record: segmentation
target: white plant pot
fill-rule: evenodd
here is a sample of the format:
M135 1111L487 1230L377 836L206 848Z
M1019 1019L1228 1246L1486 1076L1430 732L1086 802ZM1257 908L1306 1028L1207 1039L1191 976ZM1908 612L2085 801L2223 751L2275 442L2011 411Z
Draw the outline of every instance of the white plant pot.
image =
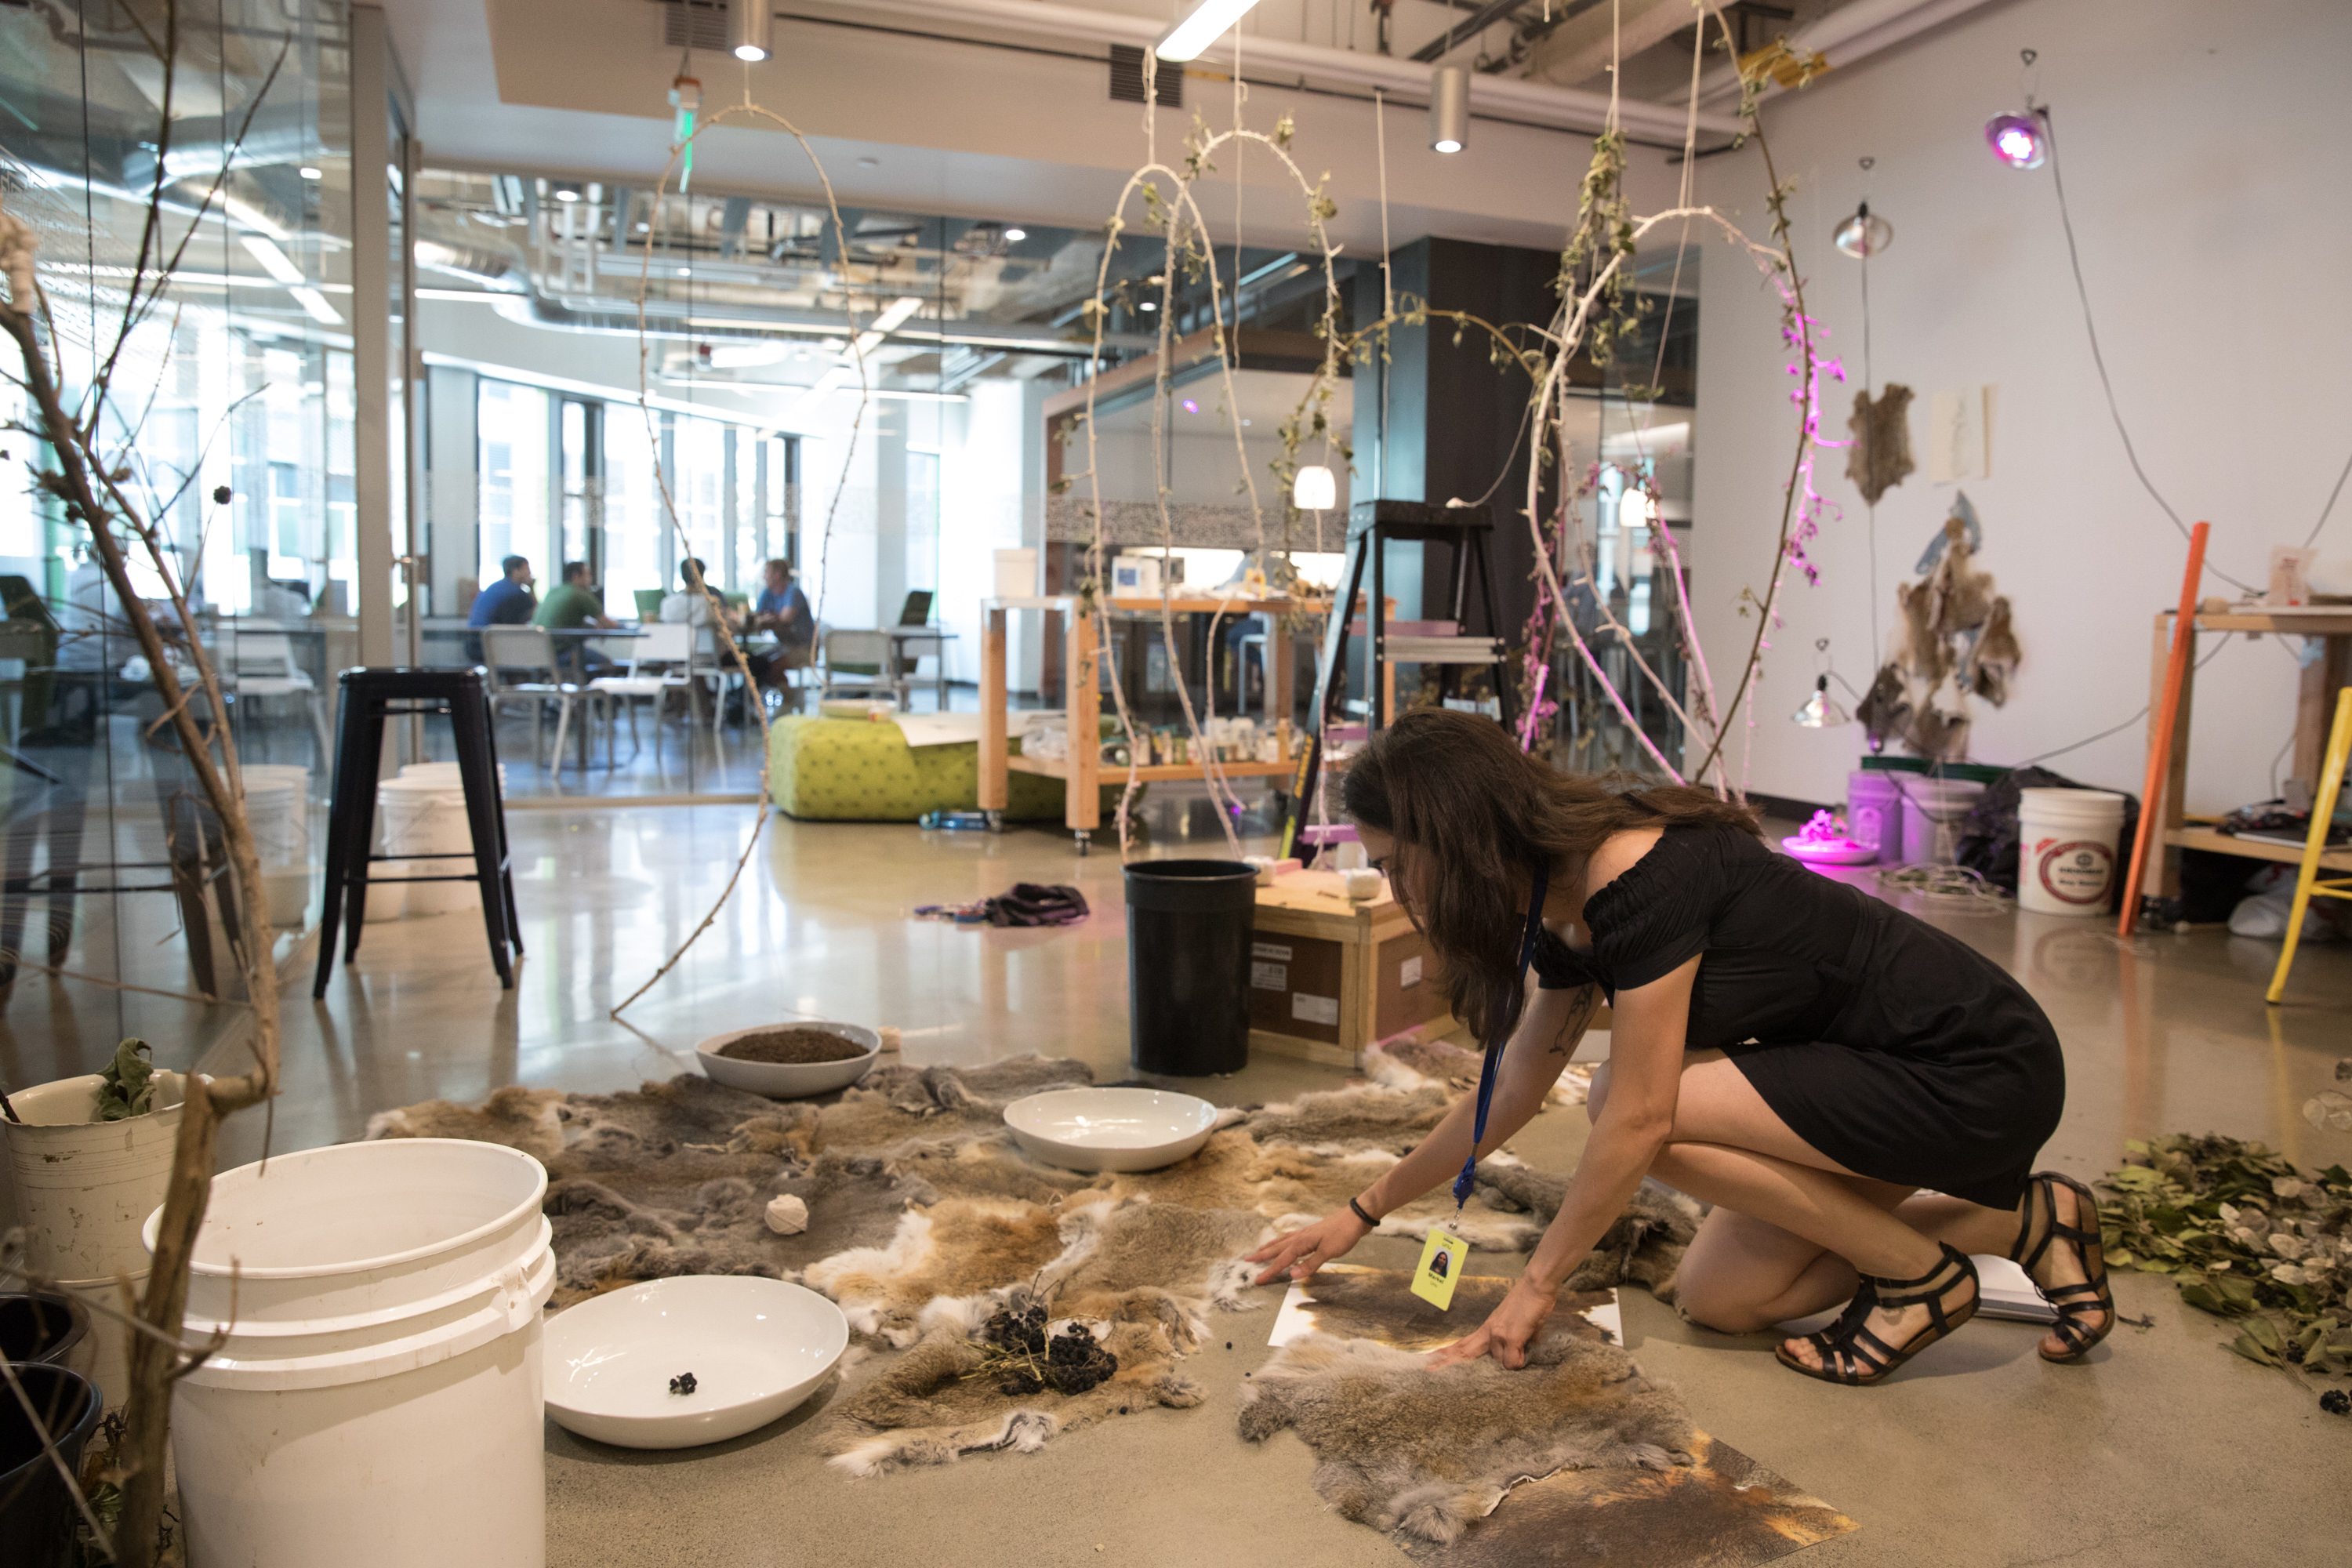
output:
M151 1262L141 1235L142 1223L165 1197L184 1092L181 1074L158 1071L154 1109L143 1116L107 1123L90 1120L100 1077L90 1073L13 1092L7 1097L22 1123L0 1120L0 1143L5 1143L16 1220L26 1231L27 1266L80 1297L121 1307L116 1275L128 1275L134 1290L142 1289ZM127 1395L127 1371L121 1327L94 1311L93 1336L98 1343L95 1374L111 1408Z

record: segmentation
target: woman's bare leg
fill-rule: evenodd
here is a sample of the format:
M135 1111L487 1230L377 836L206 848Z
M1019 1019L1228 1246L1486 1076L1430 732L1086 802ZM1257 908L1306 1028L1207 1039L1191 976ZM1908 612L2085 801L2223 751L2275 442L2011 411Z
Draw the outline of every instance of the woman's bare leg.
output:
M1855 1271L1904 1279L1928 1274L1941 1258L1939 1241L1896 1213L1912 1191L1847 1172L1789 1130L1722 1052L1694 1053L1683 1073L1673 1137L1652 1168L1662 1179L1732 1214L1720 1224L1711 1215L1712 1239L1685 1257L1681 1290L1685 1309L1699 1321L1727 1331L1752 1328L1817 1311L1852 1296ZM1900 1347L1933 1321L1923 1305L1874 1313L1871 1328L1882 1341ZM1932 1217L1969 1232L2004 1225L2009 1232L1993 1246L1962 1250L2007 1250L2017 1217L1982 1209L1983 1222L1934 1209ZM1808 1365L1821 1364L1810 1342L1791 1339L1789 1352ZM1593 1100L1606 1100L1605 1073L1595 1076Z

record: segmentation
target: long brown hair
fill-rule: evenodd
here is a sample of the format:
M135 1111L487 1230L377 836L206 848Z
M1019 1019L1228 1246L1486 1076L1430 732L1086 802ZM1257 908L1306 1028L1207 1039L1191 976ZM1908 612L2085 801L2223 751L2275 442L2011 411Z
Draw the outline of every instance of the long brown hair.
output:
M1452 1008L1483 1042L1515 1022L1521 999L1517 963L1530 870L1540 860L1558 877L1581 878L1591 857L1616 832L1651 826L1708 825L1759 832L1752 812L1699 787L1650 784L1630 775L1571 775L1520 752L1501 725L1478 715L1434 708L1410 710L1347 763L1341 792L1345 812L1358 824L1393 837L1399 847L1391 884L1438 954Z

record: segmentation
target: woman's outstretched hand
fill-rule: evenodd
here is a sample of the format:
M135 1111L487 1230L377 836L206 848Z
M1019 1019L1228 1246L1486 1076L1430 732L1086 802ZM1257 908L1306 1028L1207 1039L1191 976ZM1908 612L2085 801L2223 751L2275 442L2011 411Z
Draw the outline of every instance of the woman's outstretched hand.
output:
M1467 1362L1490 1354L1504 1367L1517 1371L1526 1365L1526 1348L1556 1307L1557 1290L1547 1290L1523 1278L1516 1282L1484 1324L1470 1336L1433 1352L1427 1364L1433 1369Z
M1277 1238L1245 1257L1244 1261L1267 1265L1252 1283L1263 1286L1286 1271L1291 1279L1300 1281L1311 1276L1316 1268L1350 1251L1371 1229L1349 1210L1344 1209L1312 1225Z

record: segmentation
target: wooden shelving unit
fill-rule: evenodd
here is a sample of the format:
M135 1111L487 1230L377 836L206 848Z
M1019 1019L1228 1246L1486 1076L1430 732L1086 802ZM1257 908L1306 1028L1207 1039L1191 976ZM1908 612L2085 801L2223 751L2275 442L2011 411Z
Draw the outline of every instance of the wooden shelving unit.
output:
M2315 780L2322 764L2336 691L2352 681L2352 606L2321 605L2276 609L2252 606L2195 616L2197 632L2253 633L2324 638L2324 655L2303 668L2300 677L2291 776ZM2175 897L2179 891L2179 850L2193 848L2283 863L2299 861L2301 847L2242 839L2186 823L2183 803L2189 762L2196 661L2192 656L2183 683L2170 751L2158 799L2144 803L2143 809L2155 813L2162 852L2154 855L2146 882L2150 892ZM2178 612L2169 609L2155 616L2150 711L2160 707L2172 629ZM2352 872L2352 849L2325 852L2321 865L2328 870Z
M1067 758L1048 760L1012 755L1005 726L983 725L980 745L979 805L984 811L1002 812L1008 800L1008 775L1015 771L1065 781L1066 821L1082 855L1100 824L1099 785L1126 779L1129 770L1103 763L1093 739L1099 730L1100 702L1096 623L1075 595L982 600L981 709L985 714L1007 711L1007 614L1019 609L1059 614L1066 643L1066 724L1072 743ZM1291 707L1289 637L1283 619L1300 605L1286 598L1249 600L1184 597L1163 602L1155 597L1110 600L1110 610L1119 616L1219 614L1235 618L1265 616L1265 718L1287 714ZM1296 761L1276 763L1226 763L1216 764L1225 778L1281 777L1296 773ZM1195 762L1171 765L1145 765L1134 770L1143 782L1202 779L1208 764Z

